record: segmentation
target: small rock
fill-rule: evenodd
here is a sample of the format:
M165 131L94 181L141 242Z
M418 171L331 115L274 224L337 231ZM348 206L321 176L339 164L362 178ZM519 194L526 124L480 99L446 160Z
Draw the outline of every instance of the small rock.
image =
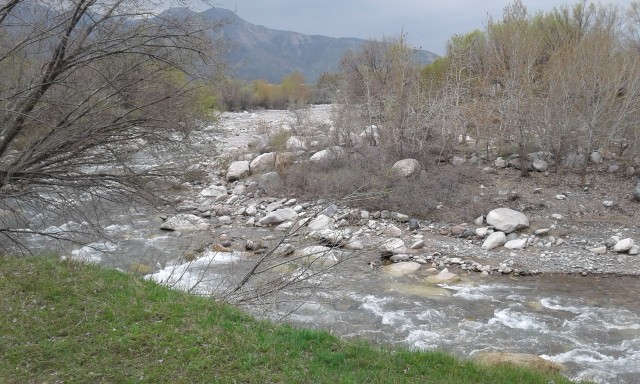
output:
M539 236L543 236L548 234L549 233L551 229L549 228L542 228L534 231L534 234Z
M425 243L425 241L423 240L417 240L408 248L413 249L420 249L424 247Z
M395 237L400 237L402 234L402 230L399 228L393 225L389 225L384 231L384 233L386 236Z
M640 247L638 245L634 245L629 249L628 254L631 255L638 255L640 251Z
M393 219L394 219L399 222L405 223L410 221L410 217L407 215L397 212L393 212L392 215Z
M447 268L445 268L436 275L428 276L425 280L430 283L436 284L447 283L451 283L456 282L461 280L459 275L449 272Z
M562 194L559 194L554 197L558 200L564 200L566 199L566 195Z
M477 228L475 231L476 236L477 236L480 238L485 238L489 233L489 229L485 227L481 228Z
M607 248L612 248L615 244L619 242L620 240L618 236L612 236L612 237L606 240L604 244Z
M233 252L233 250L219 243L217 243L212 246L213 251L218 252L224 252L226 253Z
M411 256L407 254L397 254L390 257L390 261L395 263L402 262L410 261L411 260Z
M495 167L500 168L506 168L508 163L507 162L506 160L501 157L498 157L494 162Z
M614 201L608 200L603 201L603 206L608 207L612 207L614 205Z
M344 244L343 248L349 250L363 250L364 248L364 244L361 242L357 240L349 240Z
M504 244L504 247L508 249L523 249L526 247L527 243L527 239L526 238L522 238L520 239L510 240Z

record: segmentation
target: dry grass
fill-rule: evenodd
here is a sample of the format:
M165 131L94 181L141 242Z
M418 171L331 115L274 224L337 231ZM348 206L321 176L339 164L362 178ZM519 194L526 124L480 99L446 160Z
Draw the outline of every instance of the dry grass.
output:
M416 178L406 178L395 175L391 170L392 162L374 148L368 148L350 154L346 158L323 164L305 163L296 164L282 172L290 194L306 199L348 200L350 205L371 211L389 210L401 212L419 219L438 219L442 216L459 220L469 220L485 212L486 208L484 201L470 194L470 187L480 185L482 176L478 174L477 168L467 167L456 167L448 165L431 165Z

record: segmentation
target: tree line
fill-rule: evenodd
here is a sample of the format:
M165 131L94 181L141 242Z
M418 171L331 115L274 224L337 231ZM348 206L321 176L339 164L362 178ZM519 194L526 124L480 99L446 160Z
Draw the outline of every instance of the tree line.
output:
M586 1L531 15L520 0L516 0L505 8L501 20L488 19L486 28L450 38L445 56L422 68L414 63L413 50L404 38L368 42L358 51L347 54L342 63L340 96L337 100L344 119L341 128L345 136L366 126L379 125L379 141L393 157L437 158L450 155L471 136L476 144L475 151L490 156L518 154L522 157L537 150L569 167L586 168L589 154L599 149L614 156L637 156L640 144L640 129L637 124L640 114L640 3L632 2L626 10L613 5L594 4Z

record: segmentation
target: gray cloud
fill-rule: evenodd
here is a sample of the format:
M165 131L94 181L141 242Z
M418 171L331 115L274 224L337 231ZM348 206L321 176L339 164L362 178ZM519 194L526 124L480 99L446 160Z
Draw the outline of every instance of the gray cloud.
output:
M485 1L463 0L435 1L429 0L332 0L314 1L292 0L214 0L216 6L235 10L240 17L252 23L266 26L270 28L295 31L300 33L325 35L335 37L381 38L385 36L398 36L402 30L408 35L409 42L415 46L441 54L445 51L446 43L451 36L483 28L489 15L499 19L505 6L509 4L511 0ZM523 0L530 13L551 9L556 6L576 3L557 0ZM192 5L201 9L212 3L201 0L189 0ZM614 3L626 7L630 0L611 0L603 3Z

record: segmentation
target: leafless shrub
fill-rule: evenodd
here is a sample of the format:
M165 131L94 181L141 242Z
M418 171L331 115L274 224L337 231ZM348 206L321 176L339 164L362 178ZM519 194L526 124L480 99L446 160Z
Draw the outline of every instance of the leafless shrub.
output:
M469 220L473 215L482 213L482 204L469 193L470 187L480 184L480 175L475 168L444 166L431 166L419 176L415 178L399 177L391 171L392 162L386 160L381 149L368 147L343 158L320 164L306 162L292 165L284 172L285 182L290 194L305 199L313 199L322 198L334 201L342 200L347 195L349 204L372 211L389 210L401 212L417 218L425 219L438 217L441 212L435 208L442 204L447 207L446 216Z
M196 67L211 66L214 72L218 71L217 57L223 47L221 43L212 43L205 35L222 24L204 26L188 14L168 13L159 15L145 10L142 2L117 0L75 2L62 0L50 1L15 0L0 8L0 66L3 74L0 80L0 210L0 241L5 247L12 243L28 251L20 235L39 235L58 240L82 241L83 236L97 232L99 217L108 217L114 207L126 203L157 203L162 201L162 189L183 171L177 160L167 161L166 153L182 154L190 130L201 115ZM82 229L73 234L55 229L51 224L69 221L81 223ZM145 163L142 158L153 160Z

